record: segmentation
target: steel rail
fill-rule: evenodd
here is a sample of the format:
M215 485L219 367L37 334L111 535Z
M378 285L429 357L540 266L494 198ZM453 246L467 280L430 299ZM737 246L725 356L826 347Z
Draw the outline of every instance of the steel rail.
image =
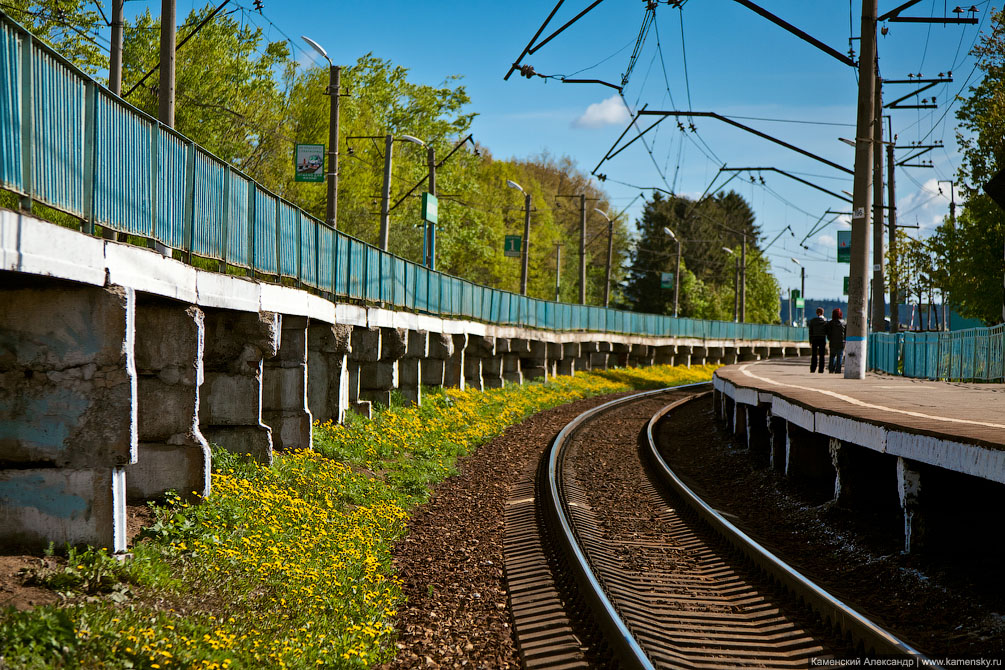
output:
M586 421L608 410L636 400L668 391L708 385L708 381L642 392L614 400L587 411L578 416L561 430L552 442L545 456L546 465L543 508L555 530L555 539L569 561L570 568L581 590L581 594L591 611L594 620L623 668L630 669L654 670L655 666L642 649L613 604L604 592L600 579L593 570L583 550L574 536L571 521L567 513L560 494L561 459L572 436Z
M646 432L649 448L647 452L661 477L704 522L784 588L808 605L826 621L844 633L850 634L856 644L861 644L866 651L879 655L913 659L916 667L940 667L921 653L871 621L806 578L736 527L700 498L676 476L657 449L654 434L656 424L675 409L702 396L694 396L673 402L653 416L648 423Z

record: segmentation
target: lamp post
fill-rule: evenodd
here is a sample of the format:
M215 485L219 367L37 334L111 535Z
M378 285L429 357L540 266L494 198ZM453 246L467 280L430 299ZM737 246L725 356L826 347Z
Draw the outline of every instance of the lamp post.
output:
M326 52L318 43L306 36L302 36L303 40L329 62L329 84L327 94L330 98L328 164L326 173L327 185L326 210L326 220L332 229L336 229L338 182L338 150L339 126L340 67L333 64Z
M664 227L664 232L672 238L677 244L676 265L674 277L674 318L678 317L679 299L679 280L681 253L681 240L675 236L672 230L668 227Z
M506 184L510 187L518 190L524 194L524 205L525 211L522 250L521 287L520 289L521 295L527 296L527 287L529 260L529 241L530 221L531 195L525 191L520 185L511 180L507 180Z
M427 151L428 193L432 196L436 197L436 175L435 150L432 144L424 142L412 136L402 134L401 139L415 143L425 147ZM423 264L430 269L435 269L435 224L424 220L423 239Z
M800 297L804 302L801 314L801 323L805 323L805 268L797 259L790 257L791 261L800 266L801 272L801 284ZM791 313L790 318L791 320Z
M732 249L725 247L721 247L724 251L735 258L734 287L734 322L738 322L739 308L739 292L740 260Z
M607 214L598 208L593 209L602 216L608 223L608 245L606 261L604 296L604 306L606 309L609 305L611 270L613 250L613 222Z

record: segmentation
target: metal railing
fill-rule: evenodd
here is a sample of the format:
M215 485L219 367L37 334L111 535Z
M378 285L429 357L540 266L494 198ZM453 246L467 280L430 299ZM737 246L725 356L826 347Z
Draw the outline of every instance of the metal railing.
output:
M990 328L974 328L956 331L940 332L873 333L869 335L868 358L869 368L891 374L909 377L953 381L1005 381L1005 323Z
M538 300L472 283L402 259L338 231L290 203L172 129L120 99L0 12L0 188L19 194L27 206L36 201L80 218L84 233L93 234L96 226L151 239L191 257L217 260L222 271L232 266L277 282L287 278L336 298L374 303L438 315L557 330L581 330L708 339L804 341L805 328L689 319Z

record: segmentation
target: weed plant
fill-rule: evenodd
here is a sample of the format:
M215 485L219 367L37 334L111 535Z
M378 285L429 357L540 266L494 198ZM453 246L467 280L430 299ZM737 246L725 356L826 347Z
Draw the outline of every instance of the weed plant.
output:
M713 367L676 368L657 367L599 372L486 391L426 390L421 408L405 404L379 409L372 420L351 415L343 425L315 424L314 450L279 454L270 468L214 447L212 495L193 504L174 493L153 508L154 518L134 545L130 560L121 560L98 548L68 548L57 567L33 570L26 581L58 592L61 603L19 612L11 608L0 613L0 668L364 668L384 662L394 656L393 623L402 595L392 564L392 544L402 536L410 509L427 498L433 486L455 472L458 459L532 413L587 396L708 380Z

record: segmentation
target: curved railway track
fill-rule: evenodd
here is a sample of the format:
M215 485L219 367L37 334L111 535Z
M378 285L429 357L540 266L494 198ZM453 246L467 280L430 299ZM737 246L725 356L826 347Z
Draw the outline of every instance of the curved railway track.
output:
M602 405L577 417L558 434L538 468L511 496L507 506L506 571L517 642L526 668L585 668L611 666L626 668L807 668L816 660L858 658L865 655L921 659L922 655L824 592L749 538L694 495L661 459L654 438L654 426L683 404L703 397L710 385L702 384L631 395Z

